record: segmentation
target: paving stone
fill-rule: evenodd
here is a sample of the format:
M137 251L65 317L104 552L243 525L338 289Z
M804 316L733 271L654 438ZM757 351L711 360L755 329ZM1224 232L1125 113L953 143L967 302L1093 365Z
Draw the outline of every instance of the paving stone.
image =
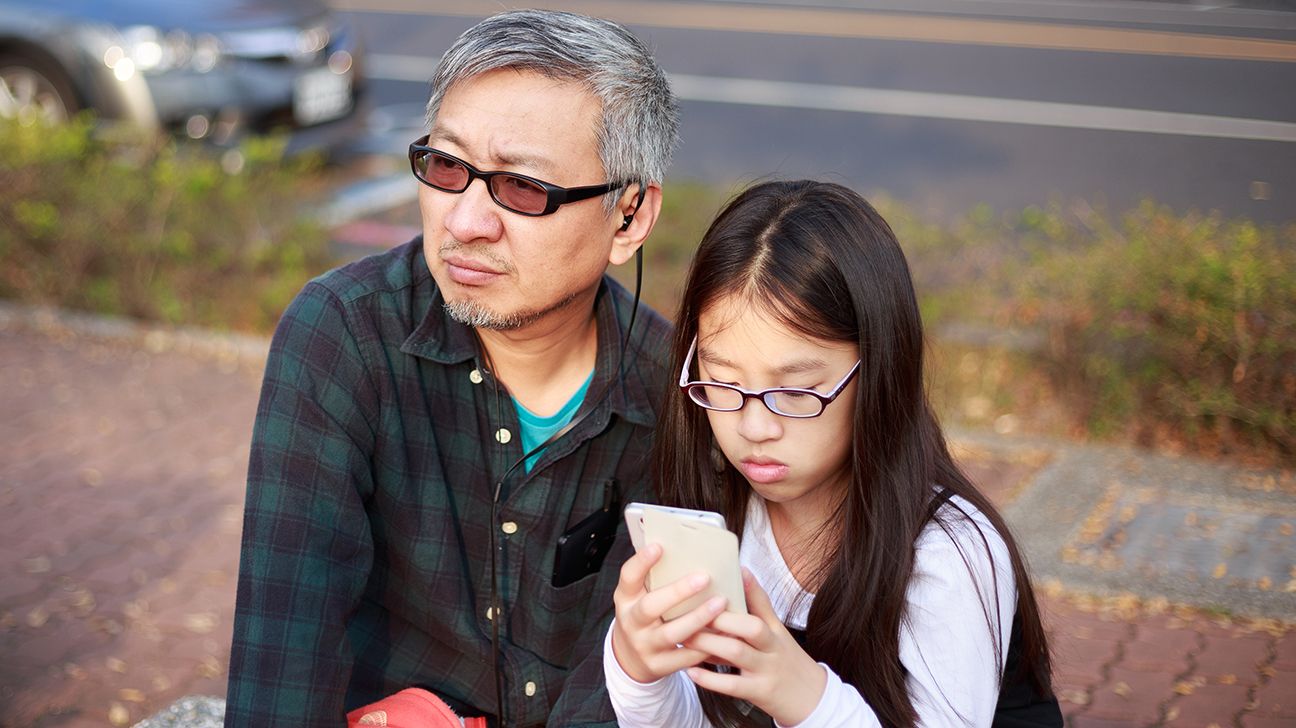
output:
M1129 623L1082 611L1068 605L1058 606L1049 605L1044 614L1044 621L1049 634L1057 638L1073 638L1117 642L1129 638L1131 632Z
M1065 723L1068 728L1132 728L1144 726L1149 724L1134 719L1122 718L1101 718L1086 714L1082 714L1070 718Z
M1243 711L1248 702L1249 686L1236 684L1213 684L1195 685L1183 680L1177 687L1185 692L1191 688L1191 693L1174 698L1166 712L1166 725L1175 728L1203 728L1232 726L1237 715Z
M1274 670L1265 683L1258 688L1255 694L1255 707L1252 712L1256 715L1271 717L1282 717L1292 721L1292 725L1296 726L1296 671Z
M1274 668L1287 671L1296 671L1296 631L1289 631L1283 636L1277 639L1274 646L1275 650L1275 659L1272 664Z
M1079 712L1091 702L1091 690L1089 684L1071 683L1055 678L1053 684L1054 693L1057 697L1063 713Z
M5 707L0 725L107 725L109 705L117 701L133 722L189 693L224 695L238 542L224 526L229 508L241 508L248 439L256 403L257 381L220 372L209 363L175 354L151 357L151 372L133 371L130 349L89 352L88 346L57 347L41 336L0 331L0 362L39 359L47 387L73 380L79 409L27 397L19 418L30 445L17 466L0 442L0 499L8 483L23 483L0 525L0 569L24 578L6 581L0 611L12 614L13 626L0 632L0 683L12 692L0 698ZM31 575L39 589L31 590L21 559L47 556L50 570ZM40 605L48 615L40 629L26 625L27 613ZM215 610L218 619L210 625L187 621L190 614ZM11 392L0 387L0 411L14 412ZM72 615L85 610L84 592L94 600L84 620ZM111 433L102 432L104 412L112 412ZM227 571L219 584L210 582L211 571ZM95 486L86 484L86 468L95 468ZM152 594L159 611L142 608ZM172 426L162 431L149 424L169 421ZM200 417L176 418L186 411L202 412ZM12 655L23 655L21 666L13 664ZM161 385L150 380L175 377Z
M1189 655L1199 650L1198 633L1188 628L1173 629L1151 622L1136 622L1134 626L1134 637L1123 645L1124 656L1121 664L1129 669L1178 675L1184 673L1190 667Z
M1249 713L1244 715L1240 721L1240 725L1244 728L1292 728L1296 726L1296 722L1292 718L1265 716Z
M1053 650L1054 674L1057 679L1086 687L1099 683L1104 668L1116 660L1119 650L1119 643L1115 641L1076 638L1066 634L1054 634L1051 646Z
M1094 690L1092 700L1084 715L1097 718L1130 720L1145 724L1157 722L1161 716L1161 705L1173 696L1174 678L1168 674L1131 670L1118 664L1110 672L1108 681Z
M1195 656L1196 668L1194 674L1212 678L1231 676L1248 684L1254 683L1258 668L1269 659L1269 650L1273 639L1261 633L1230 638L1208 637L1204 649Z

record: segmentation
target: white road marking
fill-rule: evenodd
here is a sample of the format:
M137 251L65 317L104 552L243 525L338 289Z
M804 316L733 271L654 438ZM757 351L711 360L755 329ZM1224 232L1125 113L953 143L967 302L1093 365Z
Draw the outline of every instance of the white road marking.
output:
M787 108L796 108L937 119L1248 140L1296 142L1296 123L1279 121L1141 109L848 86L678 74L670 74L671 85L680 100ZM373 53L368 59L370 77L382 80L428 82L438 59L432 57Z

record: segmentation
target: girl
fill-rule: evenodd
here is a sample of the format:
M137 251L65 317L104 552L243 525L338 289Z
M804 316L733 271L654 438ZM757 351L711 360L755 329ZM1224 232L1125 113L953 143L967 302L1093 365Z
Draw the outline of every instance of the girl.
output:
M801 181L763 183L741 194L720 213L700 244L686 284L674 344L674 361L682 373L658 425L655 448L656 481L662 503L721 512L740 537L748 615L728 613L720 596L667 623L660 615L707 585L701 574L649 592L643 583L661 548L652 545L625 563L614 599L616 615L605 644L604 665L611 698L622 726L779 725L832 726L1062 725L1050 684L1049 657L1034 595L1021 557L999 513L954 464L923 391L923 331L907 264L891 229L866 200L840 185Z

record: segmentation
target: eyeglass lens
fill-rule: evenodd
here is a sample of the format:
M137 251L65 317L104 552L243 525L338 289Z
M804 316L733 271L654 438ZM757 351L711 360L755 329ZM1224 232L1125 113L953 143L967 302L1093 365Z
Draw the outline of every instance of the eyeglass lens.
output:
M548 203L548 194L546 190L534 182L508 173L493 173L487 178L492 197L503 206L518 212L533 214L543 213ZM470 172L465 165L456 160L427 151L416 153L415 160L416 170L423 179L433 186L446 191L457 193L466 190L471 180Z
M795 417L814 416L823 410L823 404L821 400L809 394L793 391L775 390L764 393L762 400L769 409L778 414ZM689 387L689 395L700 406L719 410L734 411L742 409L745 399L744 395L736 389L718 385L701 384Z

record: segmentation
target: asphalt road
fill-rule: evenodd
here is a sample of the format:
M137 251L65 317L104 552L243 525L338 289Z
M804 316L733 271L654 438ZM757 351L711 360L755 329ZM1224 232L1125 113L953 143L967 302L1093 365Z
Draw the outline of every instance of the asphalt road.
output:
M773 176L808 176L843 181L867 193L884 191L939 217L955 215L983 202L1000 211L1081 199L1118 212L1150 198L1180 209L1214 210L1274 222L1296 222L1296 6L1274 2L1228 7L1168 2L1071 3L1062 1L938 0L821 0L817 3L700 1L676 2L592 0L549 4L623 20L652 45L682 99L682 140L670 176L729 184ZM437 57L456 36L497 5L457 0L350 0L339 5L353 11L370 47L375 130L367 145L399 154L419 129L427 82Z

